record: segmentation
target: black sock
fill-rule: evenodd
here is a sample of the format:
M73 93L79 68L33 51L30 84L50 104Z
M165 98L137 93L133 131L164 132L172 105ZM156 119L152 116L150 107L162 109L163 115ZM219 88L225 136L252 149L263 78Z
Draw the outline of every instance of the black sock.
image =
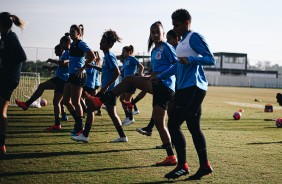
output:
M71 112L70 113L75 121L76 117L76 111L75 110Z
M0 134L0 146L4 146L5 144L5 134Z
M147 128L152 130L155 124L154 121L155 120L151 118L151 119L148 125L147 124Z
M129 117L129 113L126 109L125 111L125 116L128 117Z
M85 126L83 133L84 136L87 137L89 136L89 133L91 129L92 125L92 123L86 123Z
M66 112L62 112L64 113L61 113L61 116L66 116Z
M55 117L55 125L59 126L60 124L60 117Z
M123 130L122 126L118 126L117 128L116 126L116 129L120 137L126 137Z
M164 146L166 150L168 156L174 155L172 145L171 143L166 143L168 144L164 144Z
M131 100L131 104L132 103L135 105L139 100L140 102L140 98L137 96L136 98Z
M134 106L134 111L138 111L137 105L135 103Z
M178 164L184 164L186 161L186 148L182 148L184 149L176 149L177 154Z
M83 129L83 121L81 116L77 117L76 117L75 121L74 130L75 130L79 131Z
M201 166L205 165L208 161L207 157L207 153L206 148L198 150L197 149L197 153L199 158L200 166Z
M133 113L132 112L128 112L128 114L129 120L133 120Z

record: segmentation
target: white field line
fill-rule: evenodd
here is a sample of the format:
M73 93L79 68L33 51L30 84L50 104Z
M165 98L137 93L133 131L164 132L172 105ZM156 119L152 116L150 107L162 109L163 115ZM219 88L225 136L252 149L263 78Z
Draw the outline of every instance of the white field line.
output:
M235 102L229 102L227 101L224 103L228 103L227 104L236 106L245 107L257 108L264 109L265 107L265 105L259 104L249 103ZM273 108L278 109L280 109L281 111L282 107L278 106L273 106Z

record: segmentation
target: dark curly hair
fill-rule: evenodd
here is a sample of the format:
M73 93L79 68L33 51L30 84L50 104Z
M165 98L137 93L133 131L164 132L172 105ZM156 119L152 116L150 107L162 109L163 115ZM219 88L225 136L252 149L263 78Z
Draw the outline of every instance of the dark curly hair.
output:
M172 20L175 20L181 22L186 22L184 21L189 20L191 22L192 17L191 16L187 10L183 9L179 9L175 11L174 11L171 16Z
M116 32L110 29L108 30L107 30L103 33L102 38L103 39L107 41L110 45L110 49L114 44L116 42L120 42L121 40L121 39L117 34Z

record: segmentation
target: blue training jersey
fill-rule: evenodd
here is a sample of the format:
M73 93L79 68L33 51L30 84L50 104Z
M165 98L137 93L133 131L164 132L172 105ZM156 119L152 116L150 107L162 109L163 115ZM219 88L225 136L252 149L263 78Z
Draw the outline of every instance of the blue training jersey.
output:
M158 47L153 49L151 53L151 60L152 72L162 73L163 72L170 69L177 61L178 60L176 56L175 50L172 45L169 44L165 42L164 42ZM175 91L175 82L176 80L175 75L172 75L168 77L163 79L162 80L163 84L167 87L174 91Z
M99 71L97 71L96 74L95 83L95 87L100 87L101 84L99 75L100 75Z
M77 74L77 68L82 68L84 66L85 62L85 53L91 50L86 43L81 40L77 41L79 42L73 43L71 44L69 60L69 73L72 74Z
M124 58L123 69L123 73L124 71L123 77L130 76L132 76L137 71L137 67L139 64L139 62L137 58L131 56L127 56L129 57Z
M98 71L96 69L92 68L87 68L85 69L86 73L86 79L85 86L86 86L92 89L95 89L95 84ZM94 62L91 63L94 65L96 65L96 63Z
M176 73L177 77L177 89L181 89L197 85L196 86L203 90L207 90L208 86L208 82L206 79L203 68L203 65L214 65L216 62L213 55L210 51L208 46L204 38L200 34L193 32L189 31L184 35L182 39L177 46L176 51L178 57L187 57L189 62L188 64L182 64L178 62L176 66L172 67L169 72L169 70L162 73L158 75L158 78L162 79L166 78L171 75Z
M112 78L113 71L117 68L118 68L118 64L116 56L111 52L107 52L109 53L106 53L103 59L102 72L102 88L106 86ZM116 86L118 81L117 79L114 83L109 86L108 90L110 90Z
M56 71L56 77L60 78L65 81L67 81L69 77L69 68L65 66L59 66L58 64ZM60 62L61 61L69 60L69 49L66 49L60 58Z

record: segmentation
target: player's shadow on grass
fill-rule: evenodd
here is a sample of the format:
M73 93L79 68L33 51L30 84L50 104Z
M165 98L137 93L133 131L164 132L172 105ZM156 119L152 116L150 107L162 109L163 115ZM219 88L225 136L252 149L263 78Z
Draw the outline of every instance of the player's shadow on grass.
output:
M53 171L55 170L49 171L28 171L16 172L12 172L0 173L0 177L18 176L36 175L42 174L46 175L53 174L58 174L75 173L75 174L82 173L101 172L108 171L121 170L138 169L143 168L147 168L151 167L150 165L148 166L136 166L124 167L106 168L102 168L90 170L80 170L58 171Z
M18 153L14 154L12 153L5 155L4 154L1 158L0 156L0 160L8 160L23 159L42 158L54 157L61 156L66 156L83 155L102 154L111 153L115 153L129 151L134 151L149 150L153 148L143 148L141 149L128 149L114 150L96 151L76 151L58 152L41 152L23 153Z
M259 142L247 143L247 145L256 145L269 144L282 144L282 141L279 141L275 142Z

